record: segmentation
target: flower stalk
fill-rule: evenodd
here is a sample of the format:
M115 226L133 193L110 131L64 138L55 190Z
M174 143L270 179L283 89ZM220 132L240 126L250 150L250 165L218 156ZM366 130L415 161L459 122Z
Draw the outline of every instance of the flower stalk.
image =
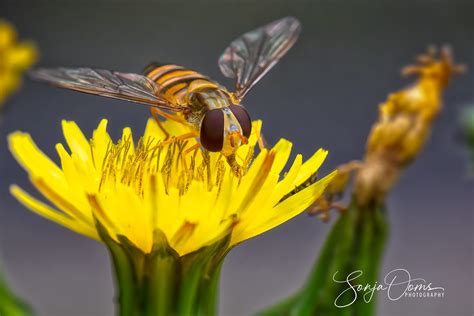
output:
M0 316L31 316L34 314L31 308L22 300L16 295L12 291L9 287L5 278L0 269ZM1 269L1 263L0 266Z
M461 125L463 137L463 141L468 147L470 157L470 161L471 173L474 174L474 106L472 105L462 110L461 121Z

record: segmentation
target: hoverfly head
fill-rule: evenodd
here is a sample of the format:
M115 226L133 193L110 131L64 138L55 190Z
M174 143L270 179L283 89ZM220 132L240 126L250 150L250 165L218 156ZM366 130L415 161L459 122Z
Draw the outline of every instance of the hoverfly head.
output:
M222 151L224 155L229 155L234 153L241 144L246 144L251 133L251 119L247 112L242 106L236 105L231 105L228 107L209 110L205 113L200 125L200 138L201 144L207 151L216 152Z

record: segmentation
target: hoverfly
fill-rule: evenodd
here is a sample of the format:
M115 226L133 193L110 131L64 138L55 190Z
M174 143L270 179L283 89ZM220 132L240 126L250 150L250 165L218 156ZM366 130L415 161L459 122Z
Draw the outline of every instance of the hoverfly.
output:
M179 136L183 139L196 137L201 147L212 152L220 152L226 157L234 172L239 169L234 155L240 145L246 143L252 128L250 116L240 102L247 93L287 52L295 43L301 30L301 26L298 20L292 17L286 17L244 34L236 39L225 49L218 62L221 72L227 77L235 79L235 92L229 92L226 88L198 72L173 64L152 64L146 68L144 75L89 68L41 68L31 72L33 79L46 82L56 86L81 92L140 103L149 106L153 116L160 122L159 117L178 121L191 126L191 133Z

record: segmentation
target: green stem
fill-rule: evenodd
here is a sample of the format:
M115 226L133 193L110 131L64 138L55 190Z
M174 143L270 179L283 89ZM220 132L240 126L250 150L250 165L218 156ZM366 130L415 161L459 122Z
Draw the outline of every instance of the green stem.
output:
M228 238L190 254L181 257L167 245L166 239L162 233L156 231L153 251L149 253L144 253L133 245L127 239L120 237L118 242L109 237L105 230L98 225L99 232L109 251L114 268L118 295L118 305L117 316L170 316L174 315L185 316L212 316L217 314L217 299L220 270L228 245Z
M305 285L297 294L285 300L258 313L259 316L285 316L289 315L306 316L374 316L376 303L375 297L367 304L359 294L353 303L343 308L335 307L335 301L338 297L337 305L349 304L355 297L352 291L347 291L339 297L348 287L347 283L336 283L334 279L343 281L351 273L359 270L364 273L353 281L357 284L373 284L377 281L388 229L383 207L375 205L364 208L359 208L353 202L346 213L341 215L334 225L321 251L320 256L309 276Z
M0 316L29 316L33 315L32 309L25 303L16 296L9 288L0 270Z
M469 152L471 161L471 170L474 175L474 106L470 105L472 106L467 107L462 111L461 116L461 125L463 137L464 141L468 147Z

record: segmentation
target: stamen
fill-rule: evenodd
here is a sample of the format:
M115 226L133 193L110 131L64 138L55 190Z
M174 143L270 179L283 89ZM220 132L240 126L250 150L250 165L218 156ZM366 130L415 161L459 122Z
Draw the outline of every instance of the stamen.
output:
M248 149L247 155L244 160L243 163L242 167L244 172L244 175L248 170L250 165L253 159L255 150L253 146L249 146L249 151Z
M216 185L218 188L218 193L216 198L218 197L221 190L222 185L226 169L225 167L225 163L224 161L220 159L222 157L220 156L218 161L217 162L216 166L217 170L216 179Z
M197 149L191 154L188 149L194 146L187 141L177 139L172 142L166 143L159 141L152 137L139 139L133 151L133 140L130 134L121 139L117 144L109 143L102 164L102 171L98 190L103 190L104 186L114 186L118 183L131 187L142 197L144 193L144 186L152 176L157 182L160 177L164 187L164 193L171 194L171 187L177 188L180 196L186 194L192 181L199 181L204 183L210 192L217 185L219 193L229 164L220 155L212 166L209 152ZM242 173L246 172L253 158L254 148L250 146L246 157L242 160ZM237 133L241 140L247 140L241 134ZM198 155L201 155L201 162L197 164ZM161 177L156 176L161 173Z

